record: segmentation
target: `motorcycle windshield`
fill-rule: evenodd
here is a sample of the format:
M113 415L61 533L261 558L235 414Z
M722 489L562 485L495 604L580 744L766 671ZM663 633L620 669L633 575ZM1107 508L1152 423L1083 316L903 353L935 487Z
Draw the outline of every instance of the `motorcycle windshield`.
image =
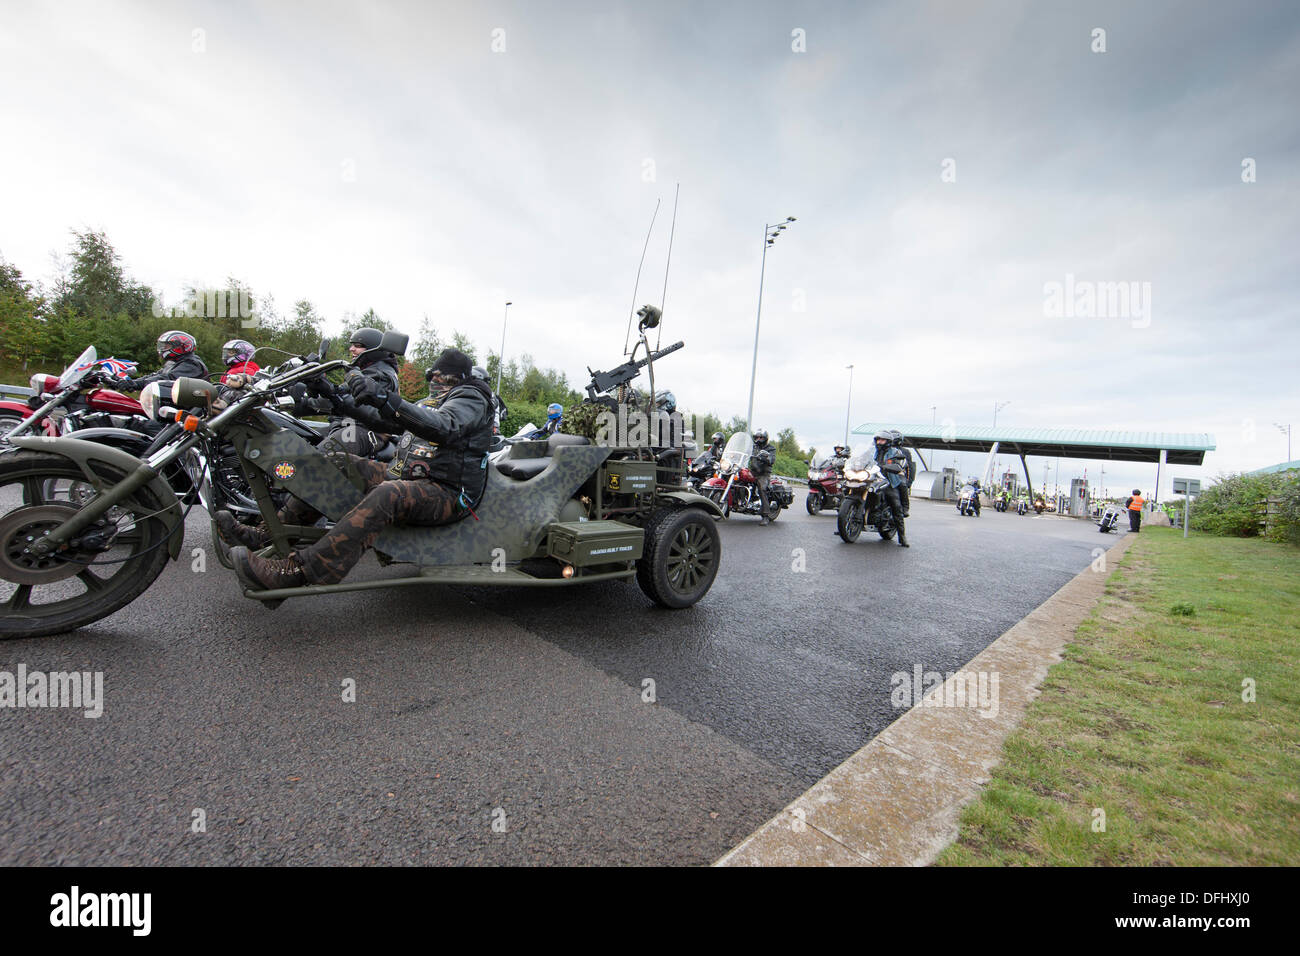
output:
M726 462L738 467L747 467L753 451L752 439L747 432L737 432L731 436L724 450L722 458Z
M809 468L811 472L818 472L826 470L831 467L831 455L817 455L811 460Z
M60 390L70 387L80 380L94 365L97 360L97 353L94 346L90 346L64 370L59 379L59 386Z
M851 459L847 469L857 472L864 471L871 472L879 469L871 453L866 453L861 453Z

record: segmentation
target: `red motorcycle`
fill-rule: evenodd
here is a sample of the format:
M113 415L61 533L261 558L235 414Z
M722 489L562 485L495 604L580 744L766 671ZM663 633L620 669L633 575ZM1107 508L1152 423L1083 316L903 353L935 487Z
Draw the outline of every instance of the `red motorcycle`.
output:
M761 501L755 477L748 465L753 452L752 440L747 432L739 432L731 436L717 464L718 473L703 483L700 491L720 506L726 518L732 512L761 516ZM774 476L769 482L769 519L776 520L782 508L788 506L794 494L785 483Z
M816 515L826 509L838 511L844 492L844 477L842 469L842 459L837 459L833 456L818 456L810 462L808 471L809 491L806 501L806 507L809 515Z
M160 429L159 424L149 419L138 401L120 392L102 386L113 378L95 368L96 352L92 345L58 376L37 373L31 377L32 398L25 402L10 400L0 401L0 447L7 446L9 437L35 433L55 437L77 432L79 437L132 448L145 446Z

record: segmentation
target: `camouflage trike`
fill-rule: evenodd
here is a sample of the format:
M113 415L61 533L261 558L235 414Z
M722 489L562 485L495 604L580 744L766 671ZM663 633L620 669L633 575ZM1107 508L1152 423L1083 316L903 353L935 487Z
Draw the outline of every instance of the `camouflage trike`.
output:
M0 459L0 637L32 637L67 631L106 617L141 595L181 551L186 510L160 472L191 449L233 444L273 544L262 553L286 556L294 545L318 540L328 528L286 525L278 519L273 494L278 488L308 503L332 524L362 499L364 484L342 459L328 457L271 414L277 400L300 382L356 364L312 356L240 392L224 393L208 382L191 378L145 388L140 400L150 416L183 424L174 437L142 460L111 446L64 437L15 438L19 450ZM715 504L683 487L680 448L650 443L619 444L563 432L543 441L520 441L489 464L486 490L474 514L451 524L431 527L393 525L382 531L373 548L380 562L412 565L405 576L243 593L273 608L286 598L365 589L436 584L548 587L633 578L648 597L666 608L691 607L707 593L717 575L722 555ZM404 354L407 337L388 332L379 348ZM642 364L653 364L642 321L639 346L646 346L646 359L627 364L629 380Z

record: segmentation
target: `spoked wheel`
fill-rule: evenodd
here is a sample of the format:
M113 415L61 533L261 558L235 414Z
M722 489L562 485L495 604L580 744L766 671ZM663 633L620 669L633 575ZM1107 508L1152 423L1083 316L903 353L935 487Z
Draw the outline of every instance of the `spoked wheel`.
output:
M845 542L852 543L860 536L864 526L864 505L857 497L850 497L843 500L840 506L837 518L837 531Z
M720 508L723 518L728 517L730 512L729 502L724 502L723 495L725 490L718 488L710 490L708 497Z
M28 547L80 510L73 488L86 477L76 463L57 455L23 451L0 457L0 638L43 636L68 631L108 616L137 597L160 575L169 556L166 546L167 525L156 514L166 506L144 487L81 534L69 547L54 554L36 555ZM106 486L124 477L102 466Z
M823 498L822 494L813 492L808 495L806 501L806 508L808 513L815 516L822 510L823 504Z
M701 599L710 589L720 566L722 549L721 538L715 523L707 513L697 508L684 508L660 513L646 528L643 556L637 563L637 581L644 593L662 606L675 609L689 607Z
M7 448L11 444L5 440L5 436L13 429L22 423L23 419L11 414L0 414L0 448Z

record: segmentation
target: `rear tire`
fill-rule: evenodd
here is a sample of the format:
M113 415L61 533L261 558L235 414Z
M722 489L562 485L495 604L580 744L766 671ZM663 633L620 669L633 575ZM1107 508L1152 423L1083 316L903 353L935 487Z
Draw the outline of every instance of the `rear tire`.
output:
M688 507L659 512L646 526L643 556L637 563L637 582L646 595L663 607L679 609L694 605L707 593L716 577L721 562L722 550L721 537L711 516L701 509Z
M814 492L810 492L806 500L806 508L808 513L815 516L822 510L823 500L822 494Z

